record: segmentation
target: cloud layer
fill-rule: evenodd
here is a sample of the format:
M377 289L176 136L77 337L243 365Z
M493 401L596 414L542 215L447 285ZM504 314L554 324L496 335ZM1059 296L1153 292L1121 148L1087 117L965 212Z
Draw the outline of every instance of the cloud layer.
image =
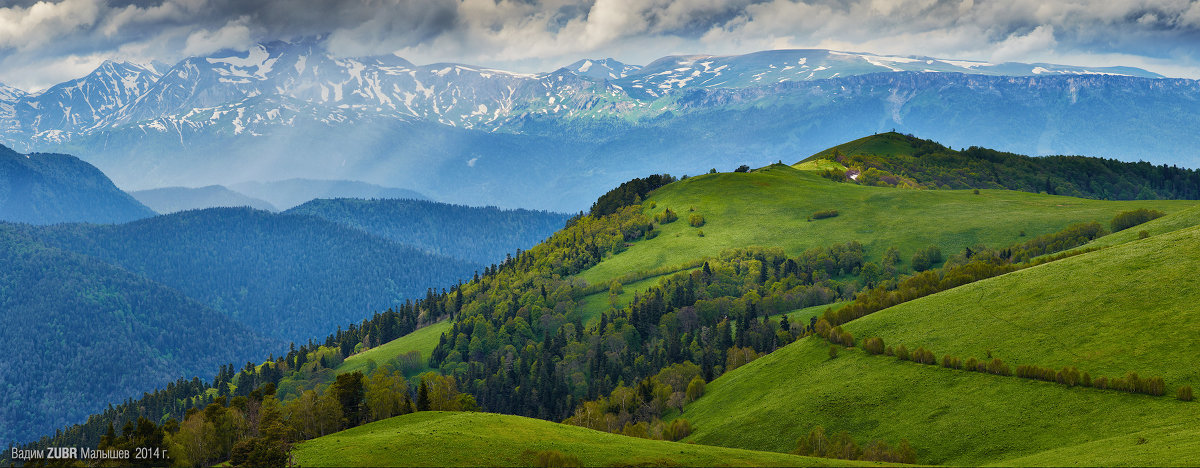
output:
M1080 65L1135 65L1170 76L1200 78L1200 0L1014 0L1008 1L888 0L320 0L14 0L0 6L0 82L28 89L37 89L87 73L107 58L173 63L186 56L210 53L223 48L244 48L260 41L324 35L331 52L349 56L396 53L416 63L455 61L523 71L547 71L584 57L612 57L631 63L644 63L664 55L686 53L734 54L774 48L824 48L892 54L999 61L1052 62Z

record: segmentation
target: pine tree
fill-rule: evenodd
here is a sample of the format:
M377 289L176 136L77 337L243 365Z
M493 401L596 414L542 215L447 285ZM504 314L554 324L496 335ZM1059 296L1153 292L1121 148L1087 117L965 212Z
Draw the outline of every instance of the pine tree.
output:
M430 401L428 385L424 379L420 383L418 390L417 403L417 411L429 411L430 407Z

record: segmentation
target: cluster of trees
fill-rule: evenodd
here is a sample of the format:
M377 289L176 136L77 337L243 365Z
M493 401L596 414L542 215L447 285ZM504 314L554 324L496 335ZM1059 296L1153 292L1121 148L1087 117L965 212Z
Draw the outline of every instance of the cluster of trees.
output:
M689 214L689 225L693 227L702 227L706 222L704 218L701 214L692 212L694 213Z
M992 188L1065 195L1086 198L1121 200L1148 199L1200 199L1200 171L1164 165L1155 166L1147 162L1130 163L1117 160L1077 156L1032 157L977 147L956 151L932 141L889 132L877 138L889 138L891 144L911 146L912 154L844 154L837 152L829 157L861 173L856 182L867 185L906 186L940 189ZM838 171L828 171L827 178L845 181L850 180Z
M189 408L181 418L166 418L161 425L143 417L125 423L121 436L117 436L111 420L96 446L101 450L140 447L157 449L167 458L117 461L122 464L143 462L156 465L171 463L182 466L208 466L227 460L234 466L284 466L290 462L289 453L291 444L371 422L417 411L475 411L473 397L458 391L458 384L451 378L428 372L416 378L419 382L415 391L400 372L385 365L366 375L361 372L340 374L333 383L319 391L309 390L289 401L278 400L275 385L267 383L243 395L215 397L208 405Z
M1078 386L1106 389L1160 396L1166 393L1165 381L1160 377L1140 378L1136 372L1130 372L1120 378L1099 377L1094 379L1086 372L1081 372L1075 366L1065 366L1059 370L1032 365L1017 365L1015 370L998 358L991 357L990 352L987 360L971 357L964 361L960 358L946 354L941 360L941 366L946 368L1053 382L1071 387ZM863 347L868 354L894 356L898 359L929 365L937 365L938 361L932 351L920 346L911 352L902 344L894 348L885 345L881 337L871 337L864 340ZM1191 386L1181 386L1177 393L1179 399L1187 401L1191 399ZM838 344L836 328L821 336L834 344Z
M676 181L674 177L668 174L656 174L643 178L635 178L602 195L590 208L589 215L597 218L616 213L623 207L641 203L649 193L656 189Z
M894 446L877 439L860 448L851 435L845 431L838 432L828 437L823 426L816 426L806 435L799 438L796 442L797 448L792 452L798 455L853 460L885 462L912 464L916 463L916 452L907 439L903 439Z
M570 424L597 430L650 439L677 441L689 435L692 430L689 420L679 417L665 423L661 418L671 412L682 412L685 405L699 398L704 393L705 381L701 376L699 366L689 362L664 367L659 373L643 380L633 387L618 385L610 394L591 401L582 402L563 423Z
M1026 262L1035 257L1051 253L1058 252L1083 245L1107 233L1099 222L1088 222L1075 224L1057 232L1039 236L1024 243L1015 245L1000 251L999 256L1015 263Z
M502 261L507 254L535 245L563 227L570 216L560 213L520 209L502 209L494 207L475 207L409 199L366 199L316 199L286 211L285 214L314 216L348 226L410 246L480 265L486 265Z
M914 271L919 272L925 271L942 262L943 258L942 253L939 247L934 244L926 248L918 250L913 256L911 260L911 265Z
M1166 215L1162 211L1144 208L1122 212L1117 215L1110 221L1110 225L1113 232L1120 231L1149 221Z

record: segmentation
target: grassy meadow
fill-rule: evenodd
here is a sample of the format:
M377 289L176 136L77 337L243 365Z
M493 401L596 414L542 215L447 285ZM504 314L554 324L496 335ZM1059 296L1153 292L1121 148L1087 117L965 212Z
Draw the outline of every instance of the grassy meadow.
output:
M981 190L978 196L970 190L916 190L866 186L828 181L815 173L781 165L774 165L747 173L718 173L693 177L656 190L642 205L647 214L661 213L666 207L678 213L679 220L659 227L661 233L653 239L638 241L624 252L608 258L578 276L591 284L604 283L631 272L645 271L718 254L724 249L751 246L778 246L791 255L812 248L859 240L866 247L868 260L876 261L888 247L897 246L905 263L918 249L937 244L947 255L975 245L1004 246L1060 230L1073 223L1098 221L1106 225L1119 212L1145 207L1173 213L1198 205L1196 201L1103 201L1002 190ZM808 221L814 211L837 209L838 217ZM700 228L690 226L687 220L693 209L706 219Z
M296 464L302 466L534 466L538 452L552 450L574 457L584 466L865 466L861 463L737 449L634 438L525 417L484 413L419 412L375 422L298 444L292 451Z

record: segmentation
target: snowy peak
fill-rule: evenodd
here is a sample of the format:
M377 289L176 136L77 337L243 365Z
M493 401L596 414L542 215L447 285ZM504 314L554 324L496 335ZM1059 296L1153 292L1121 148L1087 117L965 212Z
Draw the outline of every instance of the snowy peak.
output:
M620 79L639 71L642 67L634 65L628 65L611 58L607 58L598 60L590 59L586 59L578 61L564 68L565 70L578 76L598 81Z
M86 76L56 85L38 94L22 96L14 107L15 116L24 130L35 135L59 132L91 127L105 117L145 93L160 76L157 72L146 66L133 63L108 60Z

